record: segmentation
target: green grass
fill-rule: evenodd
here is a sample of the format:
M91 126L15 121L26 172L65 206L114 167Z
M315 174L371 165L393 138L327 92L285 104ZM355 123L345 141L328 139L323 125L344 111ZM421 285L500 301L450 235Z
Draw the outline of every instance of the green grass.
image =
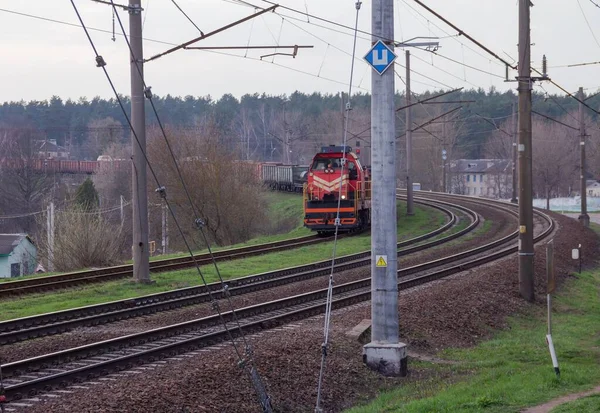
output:
M539 404L565 394L589 389L600 383L600 333L598 329L600 314L599 286L600 282L600 270L587 272L568 282L554 299L553 328L553 337L561 372L560 380L555 376L545 339L546 329L546 309L539 307L530 307L529 315L514 316L510 321L510 329L498 333L494 339L484 342L472 349L450 349L442 352L438 356L457 362L451 366L420 362L411 363L409 367L420 371L420 375L429 378L418 381L410 381L401 387L384 393L370 404L350 409L347 413L391 412L397 413L436 412L480 412L503 413L518 412L525 407Z
M296 194L272 191L263 193L269 207L269 217L270 227L266 229L267 234L262 234L245 242L227 246L219 247L211 247L213 251L228 249L273 242L288 239L306 236L311 234L311 231L303 227L303 215L302 198ZM0 282L6 282L32 278L37 278L52 275L65 274L60 272L51 272L53 273L34 274L17 278L0 278ZM151 261L189 256L188 252L177 252L169 254L150 257ZM194 251L194 253L203 253L208 251L208 249ZM126 260L124 264L131 264L133 260Z
M600 234L600 224L594 223L595 222L590 222L590 228L595 231L599 236Z
M152 274L151 278L157 283L150 285L138 285L127 280L117 281L90 286L83 286L73 290L60 291L50 294L38 294L0 302L0 320L4 320L122 299L201 284L201 281L195 269L186 269L173 272ZM279 252L219 263L218 267L223 278L228 279L330 259L332 255L332 241ZM398 202L398 240L409 239L437 228L445 221L444 215L436 209L415 206L415 216L404 217L405 203ZM338 240L336 257L370 249L370 235L366 233ZM208 283L218 280L214 266L208 265L200 268ZM297 202L301 203L300 198L296 197Z
M591 396L585 397L578 400L561 405L551 410L551 413L585 413L600 412L600 394L596 394Z

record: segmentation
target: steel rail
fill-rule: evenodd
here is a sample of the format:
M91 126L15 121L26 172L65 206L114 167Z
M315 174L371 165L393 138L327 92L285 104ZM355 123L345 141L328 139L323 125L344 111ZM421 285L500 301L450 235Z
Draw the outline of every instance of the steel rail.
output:
M91 270L87 270L63 274L31 278L0 283L0 298L12 295L39 292L64 288L89 283L103 282L132 276L132 265L128 264ZM301 237L269 243L216 251L213 254L217 261L221 261L237 259L279 251L286 249L316 244L329 241L328 237L319 237L315 235ZM154 272L170 271L194 266L194 260L189 256L150 261L150 270ZM193 256L200 266L213 263L209 253L200 253Z
M3 365L2 369L5 375L6 393L9 400L16 400L26 395L31 397L41 391L47 391L56 386L65 387L71 382L77 382L129 368L145 362L172 356L215 344L226 339L225 329L218 326L217 316L211 316L145 332L109 340ZM242 319L243 327L246 333L267 329L280 324L312 316L323 312L327 289L307 293L236 310L237 317ZM470 269L516 252L518 248L514 245L431 273L397 282L400 291ZM336 309L370 299L370 277L334 287L333 309ZM439 265L452 263L481 254L499 245L497 241L437 260ZM554 229L554 223L546 214L536 211L549 225L536 239L536 243L548 236ZM428 263L397 271L400 277L421 273L424 267L432 268ZM233 316L229 311L223 315L229 322ZM503 239L512 239L511 234Z
M9 344L38 337L62 333L77 327L98 325L206 302L209 301L209 295L205 286L195 286L162 293L158 293L135 298L122 300L11 320L0 323L0 344ZM231 295L239 295L313 278L324 275L330 270L331 259L318 262L234 279L227 281L227 293ZM424 205L441 210L447 215L448 221L442 226L426 234L397 243L399 249L412 244L414 246L399 251L400 256L426 249L457 238L475 228L479 221L476 213L465 208L463 212L471 217L472 223L465 229L449 236L425 244L417 245L413 244L429 239L449 230L457 222L457 217L451 210L427 201L419 201ZM365 252L338 257L335 271L340 272L370 264L370 250ZM223 291L221 283L211 283L208 287L211 292L220 292L222 297Z

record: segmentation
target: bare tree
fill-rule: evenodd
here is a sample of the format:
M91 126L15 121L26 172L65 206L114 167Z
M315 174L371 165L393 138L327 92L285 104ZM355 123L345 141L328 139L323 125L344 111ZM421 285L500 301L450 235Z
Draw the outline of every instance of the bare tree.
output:
M0 189L3 195L0 199L0 208L6 213L13 213L28 214L43 209L43 200L52 194L50 190L57 181L55 176L51 172L40 169L42 160L37 158L37 142L44 137L40 132L26 125L15 127L0 127L0 133L3 143L0 147L0 157L3 161L0 165L1 170L0 179ZM33 233L35 228L34 218L26 217L15 221L16 229Z
M574 179L576 178L578 167L578 143L577 132L546 121L534 120L533 125L533 179L534 189L537 194L546 198L546 206L548 210L551 196L567 195Z
M445 162L448 174L449 165L451 161L459 158L462 152L457 145L458 137L460 132L461 124L451 121L444 123L438 123L427 126L413 133L413 182L420 182L423 188L439 191L443 189L443 167ZM447 160L444 162L442 155L442 150L446 151ZM447 176L447 181L452 180Z
M36 238L39 260L47 262L51 258L55 269L59 271L68 271L85 268L116 265L121 262L125 245L121 227L109 222L98 212L86 212L75 206L55 213L55 220L53 253L49 255L50 247L47 241L46 222L46 216L38 217L38 227L42 229Z
M259 146L258 139L257 141L254 125L250 110L244 107L243 106L234 121L234 129L238 134L241 159L249 160L252 159Z
M203 219L210 240L220 245L226 245L247 240L260 229L265 220L265 206L261 194L262 189L256 167L253 163L236 161L235 156L224 149L219 143L219 135L213 130L196 131L171 129L167 132L171 139L171 144L194 206L190 206L173 161L161 136L152 131L148 133L149 139L148 152L154 168L161 180L161 184L166 187L167 195L181 222L193 223L195 218ZM191 237L199 244L204 242L193 225L183 225L185 235ZM181 241L178 234L169 234L173 245ZM148 193L154 193L154 182L150 182L152 190Z

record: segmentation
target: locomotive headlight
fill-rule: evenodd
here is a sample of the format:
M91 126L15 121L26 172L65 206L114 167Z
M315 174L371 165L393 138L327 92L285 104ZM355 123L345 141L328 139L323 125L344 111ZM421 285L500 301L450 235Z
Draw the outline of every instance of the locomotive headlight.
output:
M343 194L341 197L342 200L345 200L346 198L345 194L344 196Z

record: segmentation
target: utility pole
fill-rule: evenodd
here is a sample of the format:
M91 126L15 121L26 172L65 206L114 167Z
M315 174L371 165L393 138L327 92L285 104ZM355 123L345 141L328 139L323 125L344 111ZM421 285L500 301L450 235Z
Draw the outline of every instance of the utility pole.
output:
M120 216L121 228L123 228L124 224L124 199L123 195L120 195Z
M54 240L55 226L54 203L51 201L47 208L47 232L48 252L48 256L47 271L50 272L54 271Z
M519 35L518 54L521 59L518 63L518 80L519 114L518 118L519 126L518 154L519 172L519 251L519 288L521 296L529 301L534 301L534 261L532 186L532 132L531 93L532 85L530 55L530 14L531 0L519 0Z
M579 220L585 228L590 226L590 217L587 212L587 179L585 171L585 120L583 114L583 99L584 99L582 86L580 87L578 96L580 101L579 106L579 146L581 149L581 154L580 165L581 171L580 175L581 183L581 215L579 215Z
M133 161L132 182L132 198L133 248L133 274L136 281L142 283L150 283L149 265L148 218L147 181L146 159L144 155L146 151L145 106L145 101L143 75L143 48L142 37L141 0L129 0L129 13L131 56L130 70L131 74L131 121L135 134L132 132Z
M511 203L517 203L517 154L518 126L517 117L516 106L513 102L512 109L512 132L511 130L512 138L512 192Z
M167 255L168 251L168 244L169 240L168 235L168 209L165 201L163 198L162 203L162 253Z
M410 216L414 215L413 185L412 168L412 113L410 81L410 51L406 50L405 54L406 76L405 82L406 86L406 167L407 202L407 215ZM401 47L405 48L412 47L421 47L426 49L435 51L439 46L439 42L431 41L426 39L437 39L432 37L415 37L403 42L393 43L397 47ZM413 42L417 39L425 39L428 41L422 42Z
M414 215L412 173L412 112L411 101L410 78L410 51L407 49L405 53L406 57L406 107L407 105L406 114L406 174L407 196L407 215L410 216Z
M394 49L394 25L393 0L372 0L372 47L365 58L373 67L372 78L371 126L372 146L372 205L371 272L372 276L371 289L371 309L372 319L371 342L363 347L363 359L367 365L385 375L403 376L407 374L407 360L406 345L399 342L398 296L397 271L396 160L395 117L394 96L395 92L394 77L394 70L388 70L395 58Z
M442 124L442 141L443 145L442 154L442 188L444 193L448 192L447 191L447 187L446 168L447 153L446 148L446 124L445 120Z
M586 163L585 138L586 134L584 116L584 104L583 106L584 94L583 89L581 86L579 89L578 97L580 101L579 106L580 139L580 168L581 190L581 213L578 219L582 223L584 227L589 227L590 221L589 215L587 213L587 188Z

